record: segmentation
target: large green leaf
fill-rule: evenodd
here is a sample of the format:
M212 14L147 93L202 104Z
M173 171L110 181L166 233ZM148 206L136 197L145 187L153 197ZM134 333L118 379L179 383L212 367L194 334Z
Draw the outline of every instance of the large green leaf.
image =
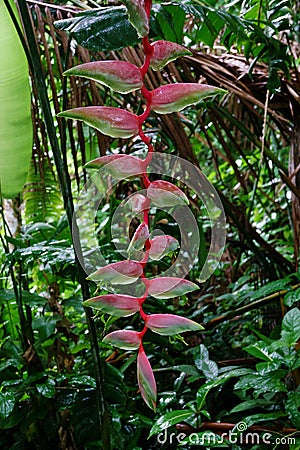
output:
M177 410L170 412L163 415L155 422L150 431L149 437L159 433L164 430L168 428L181 422L186 420L194 415L194 412L190 410Z
M281 334L282 338L287 345L292 346L299 340L300 336L300 311L298 308L294 308L288 312L284 317L282 325L282 330Z
M298 429L300 429L300 391L298 390L299 391L289 392L288 394L288 398L285 405L288 415L294 426Z
M211 47L213 47L215 41L221 30L224 26L224 22L220 16L215 11L211 11L206 15L204 15L203 19L203 23L198 32L197 33L197 39L202 42L203 42Z
M16 30L9 13L3 1L0 1L0 58L1 62L0 79L0 182L2 195L6 197L13 197L21 191L24 183L29 166L32 150L32 142L31 97L27 60ZM17 14L13 0L9 0L9 4L13 10L16 18Z
M122 6L110 6L80 13L73 18L57 21L54 25L59 29L66 31L81 45L93 51L106 51L117 50L127 46L134 46L140 41L136 31L129 21L126 8ZM166 40L181 43L183 35L183 28L185 21L186 14L180 5L160 4L162 5L153 5L153 10L151 16L151 31L156 35Z
M295 303L299 302L300 296L300 288L296 288L298 289L290 291L284 296L284 304L289 307L292 307Z
M47 339L55 330L56 324L59 319L59 318L55 317L45 316L40 316L42 317L38 317L33 320L32 325L33 330L37 330L39 334L39 338L41 342Z
M159 34L166 40L176 42L181 44L183 39L183 30L186 18L185 12L180 5L174 4L161 4L157 5L153 5L153 9L155 12L156 25L159 29Z
M109 382L105 382L104 387L104 396L105 400L109 402L111 404L126 404L127 397L124 391L124 389L122 389L118 386L114 385Z
M243 376L248 374L252 370L248 369L232 367L227 373L223 373L216 378L208 381L198 389L196 396L197 410L200 411L205 403L206 397L210 390L218 386L221 386L227 381L231 378ZM204 353L205 355L205 350Z
M242 422L238 422L240 423L236 425L238 427L233 429L234 432L239 431L238 425L242 423L246 425L245 426L249 427L253 425L258 423L271 421L272 422L277 419L286 415L284 412L280 411L276 411L276 412L256 414L250 416L250 415L244 418Z
M6 418L9 416L13 409L16 401L15 395L11 392L0 392L0 417L2 418Z
M46 224L49 228L49 224L44 222L50 222L56 220L60 217L63 205L58 185L53 173L53 170L50 166L48 159L44 158L42 161L36 162L31 162L24 187L23 193L25 204L25 213L24 215L26 223L32 225L25 230L29 233L37 232L42 230L46 232ZM39 226L36 222L40 223Z
M287 390L285 383L282 380L286 374L286 370L275 370L270 372L260 374L256 372L254 372L245 376L241 377L239 381L235 385L234 389L241 389L243 392L249 389L255 390L253 394L256 399L260 395L266 394L268 392L272 393L281 392L286 392Z
M272 402L267 400L260 399L257 399L253 400L248 400L241 403L240 403L231 410L230 413L235 413L251 409L257 410L258 407L270 406L271 404L272 406Z
M273 359L271 355L269 355L268 346L267 348L264 342L259 343L258 341L258 343L248 346L244 349L250 354L253 355L253 356L268 362L272 361Z
M37 388L38 393L47 398L52 398L55 394L56 390L55 389L55 382L53 379L49 378L46 382L39 384L36 385L36 390Z
M31 305L44 305L47 300L43 297L36 294L37 293L33 293L26 291L22 291L21 296L22 294L22 299L23 303ZM16 298L14 290L10 289L0 289L0 303L8 301L8 302L15 301Z
M217 364L213 361L209 359L209 356L208 351L204 345L200 344L195 353L195 365L197 369L203 372L207 379L213 379L217 377L218 375L218 368Z
M108 51L120 49L126 46L132 46L138 43L139 39L135 30L129 22L126 8L122 6L110 6L90 11L86 11L79 14L74 18L57 21L54 25L59 29L68 32L81 45L93 51Z

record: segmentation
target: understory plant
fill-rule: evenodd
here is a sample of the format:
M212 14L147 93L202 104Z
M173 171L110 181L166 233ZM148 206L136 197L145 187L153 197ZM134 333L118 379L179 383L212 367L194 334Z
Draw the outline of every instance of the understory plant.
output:
M187 367L189 379L188 385L195 384L205 376L206 380L197 390L194 400L185 403L184 409L164 411L155 422L150 432L150 436L160 434L161 438L166 430L184 422L189 424L186 430L193 434L188 437L183 434L177 434L176 441L188 445L199 446L200 442L209 446L211 442L215 443L214 447L230 447L229 437L225 434L221 435L221 427L218 429L220 436L204 431L207 419L217 422L215 404L222 413L223 424L243 424L244 430L235 427L234 432L241 431L264 433L269 432L269 444L265 443L261 437L260 444L251 448L265 449L276 442L295 444L289 448L299 448L298 433L300 422L299 410L300 404L299 386L297 381L300 358L297 349L297 343L300 331L300 312L298 308L292 308L283 318L281 329L277 331L277 338L267 337L258 331L258 340L253 334L247 337L253 342L243 348L253 360L254 367L230 366L220 367L210 359L208 350L203 344L188 350L189 358L194 360L195 367ZM231 383L233 388L230 395L230 403L226 394ZM248 433L244 433L239 440L243 444Z
M137 363L137 376L140 392L147 405L155 411L156 405L157 390L153 371L144 349L144 335L150 330L163 336L170 336L189 331L196 332L202 329L201 325L187 318L171 314L147 314L144 308L149 296L159 299L167 299L181 296L198 289L198 285L184 278L159 276L150 279L147 275L147 264L152 261L157 261L178 248L180 244L172 235L155 235L151 233L150 220L150 207L171 208L175 206L188 204L188 199L184 192L171 182L159 179L151 180L149 168L155 150L151 138L144 129L147 120L152 111L159 114L167 114L177 112L204 99L225 91L209 85L194 83L183 83L165 84L151 91L145 87L145 77L149 68L158 71L171 61L190 52L182 46L165 40L149 42L149 27L152 2L148 0L124 0L129 19L142 41L144 53L144 64L140 67L127 62L114 60L96 61L82 64L66 71L65 75L81 76L101 83L119 93L124 94L140 90L145 106L141 115L119 108L107 106L84 106L62 112L58 116L82 121L111 137L125 139L139 136L147 151L144 159L137 156L124 154L112 154L100 157L89 162L86 166L90 168L106 168L107 172L120 180L139 175L143 189L134 198L133 213L142 217L141 222L135 231L128 248L128 259L112 263L99 268L87 277L101 285L108 283L111 287L135 284L139 279L143 285L143 294L136 296L115 292L97 296L85 301L84 305L117 317L125 317L138 313L143 324L141 331L127 330L118 330L111 332L104 337L104 342L125 350L138 350Z

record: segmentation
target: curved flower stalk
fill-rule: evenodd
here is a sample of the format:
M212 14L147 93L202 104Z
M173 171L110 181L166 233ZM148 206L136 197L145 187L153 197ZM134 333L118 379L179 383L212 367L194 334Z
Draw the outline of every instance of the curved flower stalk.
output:
M144 325L142 331L120 330L112 332L105 336L104 342L125 350L138 350L137 375L140 392L147 405L155 411L157 390L154 375L143 346L143 338L148 329L161 335L169 336L188 331L197 331L203 329L201 325L186 318L170 314L147 314L143 309L149 295L158 299L167 299L183 295L198 289L197 285L185 279L170 277L146 278L145 267L149 260L159 260L179 246L178 241L171 236L151 236L149 228L149 210L151 205L158 207L171 207L179 204L186 205L188 200L185 194L174 184L162 180L150 181L147 171L154 149L150 138L143 132L143 126L151 111L162 114L176 112L203 99L225 91L212 86L194 83L178 83L162 86L152 91L147 90L144 84L144 78L150 66L155 70L159 70L167 63L190 52L183 47L168 41L157 41L151 44L148 38L151 0L122 0L128 11L129 19L142 39L145 57L143 66L139 68L132 64L117 61L93 62L84 64L68 70L64 75L78 75L92 79L107 86L120 93L126 93L140 89L145 102L145 110L140 116L118 108L101 106L81 107L62 112L60 116L81 120L110 136L126 138L138 135L145 144L148 150L145 160L129 155L111 155L101 157L87 163L86 167L97 168L107 164L109 172L117 179L126 178L139 173L147 195L138 194L134 199L133 210L143 214L143 221L135 232L128 249L130 257L137 251L145 249L145 256L140 262L132 259L110 264L95 271L88 278L97 282L108 282L112 284L125 285L133 283L140 279L145 287L144 294L140 297L118 294L101 295L88 300L83 303L102 312L119 317L125 317L138 313Z

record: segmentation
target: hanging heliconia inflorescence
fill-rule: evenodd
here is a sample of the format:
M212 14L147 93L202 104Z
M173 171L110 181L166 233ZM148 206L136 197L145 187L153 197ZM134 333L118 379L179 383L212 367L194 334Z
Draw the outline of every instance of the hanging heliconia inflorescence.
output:
M103 84L120 93L126 94L140 89L146 104L144 111L140 116L119 108L100 106L81 107L62 112L59 116L83 121L107 135L116 138L129 138L138 134L147 147L147 154L144 160L136 156L120 154L103 156L89 162L86 166L92 168L100 168L108 163L113 169L115 178L120 179L140 174L144 188L148 194L141 196L139 210L143 212L143 220L134 233L130 246L135 250L146 249L142 261L126 260L110 264L90 274L89 279L100 283L107 282L113 285L126 285L141 279L145 287L144 293L141 297L119 294L110 294L98 296L85 301L84 305L118 317L124 317L139 313L144 326L141 331L119 330L106 334L103 341L121 349L138 351L137 364L137 375L140 392L147 405L155 411L157 390L153 372L143 346L143 338L148 329L163 336L177 335L182 332L202 330L202 326L192 320L172 314L145 314L144 305L149 295L157 299L177 297L199 289L197 285L185 279L172 277L160 277L149 280L145 274L145 266L149 260L157 260L176 249L180 245L174 237L166 235L151 237L149 229L149 211L151 204L157 207L172 206L179 203L188 204L187 196L174 184L162 180L150 181L147 172L154 150L151 140L143 131L143 125L152 111L161 114L166 114L180 111L189 105L196 104L202 99L225 92L221 89L208 85L193 83L177 83L165 85L151 91L147 90L144 84L145 75L150 67L154 70L160 70L168 63L181 56L190 54L189 50L175 43L162 40L150 43L148 38L150 13L152 4L152 0L123 0L128 12L129 19L142 41L145 55L144 64L140 68L131 63L113 60L86 63L68 70L64 75L77 75L91 79Z

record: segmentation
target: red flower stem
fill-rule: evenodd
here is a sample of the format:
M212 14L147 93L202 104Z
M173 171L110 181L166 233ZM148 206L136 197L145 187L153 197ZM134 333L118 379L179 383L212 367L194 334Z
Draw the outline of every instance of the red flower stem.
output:
M147 331L147 329L146 324L141 332L139 332L140 339L142 340L143 337ZM141 345L142 347L142 342Z
M146 173L145 172L142 176L144 187L147 189L150 183L150 179L148 177Z
M151 57L153 53L153 48L150 43L147 35L143 40L142 39L145 54L145 58L143 66L140 68L140 72L143 78L148 70L150 63Z
M142 342L141 341L139 348L139 352L141 353L145 353L144 350ZM143 331L140 333L143 333L144 329Z
M149 103L151 103L152 99L152 91L150 91L143 85L141 89L141 92L144 97L147 101Z
M145 166L146 167L150 164L151 158L149 158L149 153L151 153L155 150L151 144L151 138L145 135L142 129L142 125L147 119L151 111L152 97L152 92L145 87L144 80L146 73L148 70L150 65L151 57L153 53L153 48L150 43L148 36L147 36L142 39L145 56L144 65L140 68L140 72L143 79L143 85L141 91L142 95L146 101L146 106L145 110L139 117L139 135L148 148L148 154L145 160L146 163ZM145 9L148 19L150 18L150 14L152 5L152 0L145 0ZM150 181L145 171L142 177L145 188L149 187ZM144 214L144 220L148 226L149 223L148 217L146 220L146 214ZM147 213L148 216L148 210Z
M142 278L146 279L145 280L146 289L144 294L143 295L139 300L140 302L140 307L143 304L146 299L148 295L148 279L144 276L146 275L142 274Z
M145 4L144 8L146 12L148 19L150 19L150 15L152 6L152 0L145 0Z
M147 318L147 314L143 311L142 305L140 308L140 315L143 321L144 319L144 322Z
M139 135L144 143L148 146L148 151L150 146L151 140L151 139L145 135L141 128L139 130Z
M146 225L149 226L149 209L145 209L147 210L144 210L143 215L143 220Z
M141 91L142 95L146 101L146 107L144 112L139 117L139 136L148 148L148 152L145 160L145 171L142 176L144 187L147 189L150 183L150 181L147 175L146 170L151 161L154 150L154 148L149 137L143 132L142 127L149 116L151 111L152 97L152 92L145 87L144 80L146 74L149 68L152 54L153 54L153 48L149 41L148 35L142 39L145 56L144 65L139 69L143 80L143 85ZM147 315L144 311L142 305L146 301L148 294L149 282L143 271L141 279L145 286L145 292L143 296L140 300L140 315L143 321L146 323ZM145 256L141 262L144 268L148 261L149 257L149 250L151 246L150 240L148 238L144 245L146 249ZM150 19L150 15L152 4L152 0L145 0L145 9L148 19ZM143 217L143 221L149 228L149 208L144 210ZM147 329L146 324L140 333L139 333L141 341ZM144 351L142 341L140 347L140 351Z

